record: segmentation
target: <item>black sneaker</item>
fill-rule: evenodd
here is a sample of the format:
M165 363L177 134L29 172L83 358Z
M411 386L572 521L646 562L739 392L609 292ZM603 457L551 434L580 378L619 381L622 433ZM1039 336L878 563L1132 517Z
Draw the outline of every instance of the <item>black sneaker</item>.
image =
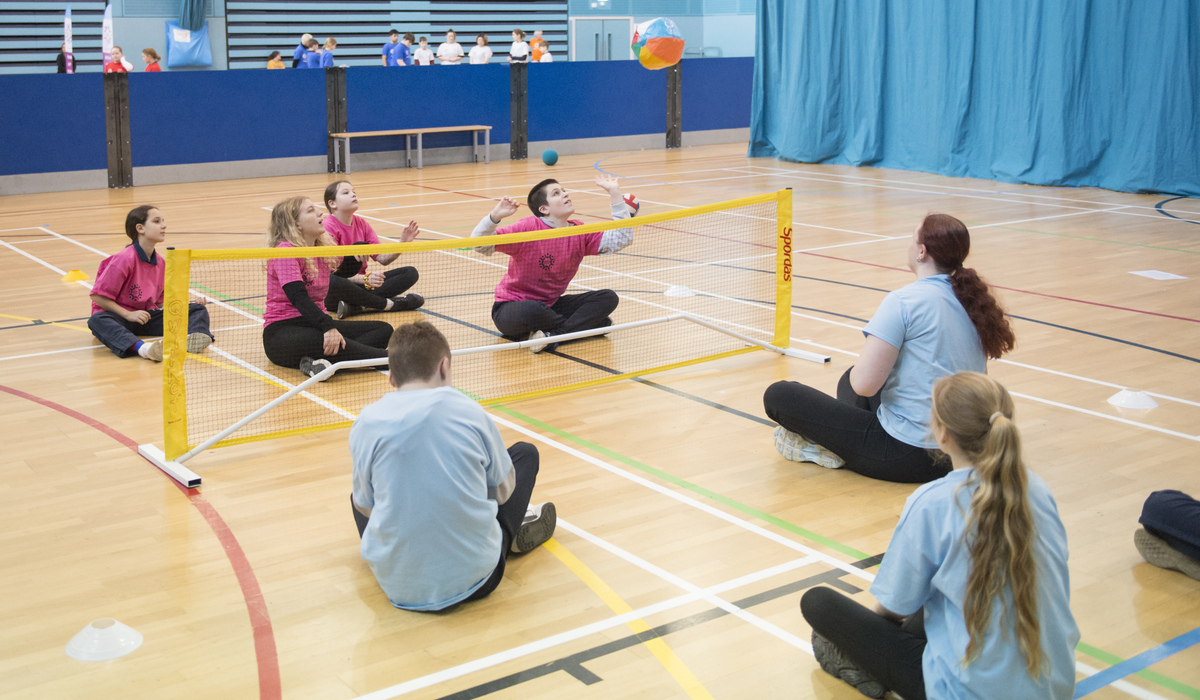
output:
M409 311L419 309L424 303L424 298L420 295L416 293L409 293L407 295L392 297L393 306L391 311Z
M339 301L335 318L341 320L358 314L362 312L362 306L354 305L344 301Z
M510 548L512 553L520 554L533 550L551 538L556 528L556 510L552 501L540 504L528 506L524 520Z
M862 694L871 698L881 698L887 693L887 689L861 669L858 665L846 658L834 644L814 631L812 635L812 643L814 654L822 670L854 687Z
M314 377L322 371L332 366L332 363L325 359L320 359L314 360L309 357L303 357L300 362L299 370L307 376ZM322 382L327 380L333 375L331 374L320 379Z

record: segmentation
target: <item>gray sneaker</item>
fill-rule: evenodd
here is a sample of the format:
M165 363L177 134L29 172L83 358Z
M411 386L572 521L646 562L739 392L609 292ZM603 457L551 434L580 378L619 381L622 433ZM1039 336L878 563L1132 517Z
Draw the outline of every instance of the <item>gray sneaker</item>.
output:
M554 504L550 502L528 506L524 520L510 548L512 553L519 554L533 550L552 537L556 526L556 510Z
M187 336L187 353L197 354L203 352L211 343L213 339L209 335L202 333L192 333Z
M314 377L322 371L332 366L332 363L325 359L318 359L314 360L309 357L303 357L300 362L299 369L302 373L310 377ZM327 375L320 379L321 382L326 381L334 375Z
M1170 546L1166 541L1150 533L1143 528L1139 528L1135 533L1134 540L1135 546L1147 562L1159 567L1180 572L1195 579L1200 580L1200 563Z
M158 339L148 343L143 343L142 350L138 352L145 358L155 362L162 362L164 357L162 340Z
M811 462L830 469L839 469L846 463L840 457L822 446L807 440L799 434L789 431L782 426L778 426L774 432L774 445L781 456L790 461L801 462Z
M881 698L887 693L887 689L871 677L853 662L846 658L834 644L814 631L812 637L812 644L815 656L821 668L827 673L842 680L856 689L862 694L871 698Z

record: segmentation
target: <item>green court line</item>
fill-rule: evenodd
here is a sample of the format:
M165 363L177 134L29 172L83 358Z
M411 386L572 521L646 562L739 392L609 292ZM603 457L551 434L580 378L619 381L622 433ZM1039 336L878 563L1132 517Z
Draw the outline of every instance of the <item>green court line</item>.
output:
M867 559L870 555L770 514L623 455L502 405L497 405L492 408L554 435L679 487L705 497L733 509L762 520L811 541L856 559Z
M239 300L234 300L232 296L225 295L202 285L193 283L189 286L224 301L251 311L254 311L261 315L266 312L263 308L252 305Z
M1169 677L1151 670L1146 669L1133 674L1150 682L1195 700L1200 700L1200 690ZM1085 655L1103 662L1111 666L1126 661L1120 657L1080 641L1075 650Z

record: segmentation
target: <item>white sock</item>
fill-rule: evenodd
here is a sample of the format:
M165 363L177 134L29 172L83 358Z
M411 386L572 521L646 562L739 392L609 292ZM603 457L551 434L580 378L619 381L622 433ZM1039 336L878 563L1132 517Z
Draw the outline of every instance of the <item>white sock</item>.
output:
M148 351L149 351L151 343L142 341L137 349L138 356L149 359Z
M385 305L384 311L389 311L393 309L394 303L392 299L388 298Z

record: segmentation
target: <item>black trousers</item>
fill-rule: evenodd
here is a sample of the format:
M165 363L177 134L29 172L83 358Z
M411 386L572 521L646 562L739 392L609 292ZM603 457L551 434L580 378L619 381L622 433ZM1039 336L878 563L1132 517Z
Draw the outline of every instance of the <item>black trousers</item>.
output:
M610 314L617 308L619 301L617 293L611 290L604 289L571 295L563 295L553 306L536 301L507 301L494 303L492 313L494 324L504 337L511 340L523 340L530 334L538 330L553 334L562 334L598 328L611 325Z
M337 311L339 300L366 308L381 310L385 308L387 299L402 294L417 282L419 275L415 267L400 267L384 271L385 282L377 288L370 290L363 285L352 282L349 279L330 274L330 284L324 303L326 310Z
M923 611L918 611L900 624L881 616L831 588L818 587L809 590L802 596L800 605L803 616L815 632L829 640L848 658L888 689L908 700L925 700L926 695L923 677L922 658L926 643Z
M845 461L845 468L871 478L900 483L925 483L945 476L952 469L948 459L934 459L942 453L898 441L884 430L878 419L879 395L870 398L857 395L851 386L848 369L839 381L836 398L797 382L782 381L772 384L764 393L764 407L767 415L785 428L832 451Z
M163 309L149 310L150 318L145 324L132 323L112 312L102 311L89 317L87 324L95 337L119 357L127 357L136 353L130 349L138 340L138 336L161 336L163 332ZM210 320L206 305L191 303L188 308L188 334L201 333L213 337L209 327Z
M345 346L335 355L324 355L324 333L306 322L300 317L273 322L263 329L263 342L265 351L272 364L299 369L301 358L326 359L333 362L387 357L387 345L393 331L391 324L380 321L335 321L335 328L345 337Z
M507 501L499 506L497 518L502 530L502 549L498 564L486 582L463 602L482 599L487 596L497 588L503 576L510 547L523 522L532 494L539 468L540 458L536 446L525 442L518 442L507 448L512 461L515 485ZM369 521L354 505L352 500L352 512L361 538Z
M1172 548L1193 559L1200 561L1200 502L1186 494L1175 490L1154 491L1145 501L1139 521L1149 533L1166 541Z

